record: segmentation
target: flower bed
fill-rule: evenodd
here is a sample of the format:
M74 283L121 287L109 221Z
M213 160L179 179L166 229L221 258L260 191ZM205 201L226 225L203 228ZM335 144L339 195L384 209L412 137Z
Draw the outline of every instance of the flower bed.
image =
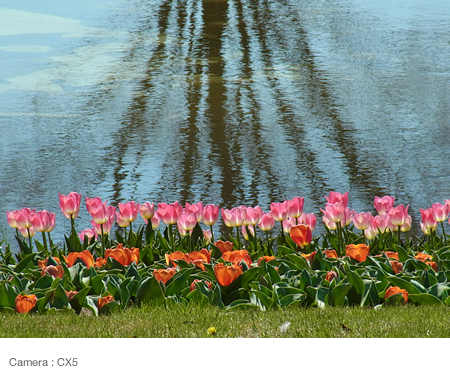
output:
M47 211L37 212L28 208L7 213L8 224L15 229L20 251L15 255L8 246L1 252L0 273L0 309L25 313L44 313L50 310L68 310L78 313L87 308L95 315L114 312L145 303L214 305L220 308L253 308L263 310L293 306L343 306L382 307L386 305L421 304L450 305L450 252L443 222L448 219L449 201L421 210L423 238L414 242L407 235L412 222L405 205L394 206L394 197L375 198L376 217L369 212L356 213L348 208L348 194L330 192L322 217L326 233L315 238L316 215L303 213L303 198L299 197L270 205L270 211L265 214L259 206L219 210L219 206L187 203L184 208L178 203L161 204L128 202L115 208L98 198L86 198L86 208L92 218L92 228L76 233L75 221L80 212L81 194L60 195L60 209L72 225L63 247L54 245L50 236L55 224L55 214ZM231 232L225 237L215 238L212 226L218 222L221 210L223 222ZM135 227L139 214L145 223ZM115 222L119 226L113 237L111 231ZM439 224L443 230L440 236L435 233ZM37 232L41 232L42 240L36 237Z

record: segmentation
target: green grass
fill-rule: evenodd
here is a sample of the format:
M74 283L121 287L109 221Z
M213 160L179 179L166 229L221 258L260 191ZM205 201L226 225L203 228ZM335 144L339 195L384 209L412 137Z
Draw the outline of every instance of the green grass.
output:
M428 337L441 338L450 337L450 311L447 307L423 306L417 307L408 305L403 307L387 307L378 309L346 308L290 308L283 310L261 312L252 310L241 310L228 312L212 307L201 308L180 306L168 308L146 306L141 308L133 308L113 315L96 317L85 315L78 316L71 313L61 313L38 315L0 314L0 337L9 338L19 337L30 338L188 338L203 338L207 337L228 338L242 337L247 338L282 338L286 337L303 338L420 338ZM285 333L280 330L280 326L289 321L289 327ZM207 335L207 329L215 326L216 331L215 335Z

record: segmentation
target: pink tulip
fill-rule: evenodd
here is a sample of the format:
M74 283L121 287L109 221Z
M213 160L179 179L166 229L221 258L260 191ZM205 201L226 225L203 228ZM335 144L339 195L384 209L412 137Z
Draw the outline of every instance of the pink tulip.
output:
M100 197L91 198L87 197L85 198L86 204L86 208L90 215L91 213L91 208L96 207L94 208L98 208L100 204L107 206L107 204L108 200L107 200L104 202L103 203Z
M396 207L392 207L388 212L389 217L392 224L396 226L399 226L403 224L408 214L408 211L409 205L405 208L406 207L402 204Z
M176 224L183 210L182 205L177 202L171 203L173 204L159 203L158 206L157 211L158 215L163 222L167 225L171 225Z
M309 214L303 213L298 219L298 224L304 224L309 226L312 232L314 230L316 226L316 221L317 219L314 213L307 213Z
M427 208L429 209L420 209L421 216L424 226L427 230L429 229L433 230L436 229L437 225L437 222L433 217L431 208Z
M326 218L330 221L336 223L340 222L344 219L345 207L344 203L341 200L341 202L330 204L332 203L327 203L325 209L325 211L321 209L321 210L325 215Z
M375 196L374 202L374 206L379 214L383 214L388 212L393 206L395 201L395 198L391 196L384 196L381 198Z
M227 227L239 227L243 225L244 219L244 215L245 209L244 209L240 207L235 207L230 210L222 208L222 217L224 222Z
M23 209L15 211L14 213L14 217L19 228L29 228L33 225L32 220L33 216L35 212L35 209L31 210L30 208L23 208Z
M154 204L153 202L151 203L147 201L146 203L140 205L139 209L139 213L144 220L148 220L152 218L154 215Z
M102 223L97 223L93 220L91 220L91 223L94 229L100 236L103 232L103 236L104 235L108 234L111 230L115 220L115 208L111 206L107 206L110 207L109 215L106 221Z
M31 221L35 229L39 232L52 232L55 226L55 213L51 213L45 210L44 211L40 211L35 213L31 216Z
M155 229L159 227L160 221L159 215L156 212L153 217L151 219L152 229Z
M212 226L213 225L217 222L219 214L219 206L215 206L214 204L209 204L204 207L203 214L203 223L206 225Z
M130 226L130 222L122 217L122 214L120 212L116 211L116 221L120 228L125 228Z
M376 227L370 226L364 230L364 234L367 239L369 240L373 240L378 234L378 230Z
M332 204L338 203L342 202L344 205L344 209L347 207L348 203L348 192L347 192L344 194L343 194L336 192L331 191L329 194L329 197L324 196L326 197L327 203Z
M81 241L84 241L84 238L86 235L89 241L95 236L95 240L97 240L98 236L98 235L95 229L91 228L92 229L86 229L80 232L78 235Z
M203 236L206 242L209 243L210 243L212 238L212 234L210 230L202 230L203 234Z
M289 212L289 216L292 217L296 218L300 217L301 214L302 216L304 203L304 198L300 197L295 197L291 200L288 200Z
M412 219L410 215L407 215L405 221L400 227L401 232L408 232L411 228L412 223Z
M431 212L432 216L436 222L442 222L446 220L447 220L449 212L449 208L447 204L441 205L443 204L438 203L434 203L431 208Z
M267 231L265 232L272 230L274 226L275 220L271 212L267 212L269 213L264 214L258 226L262 231Z
M92 206L90 209L90 214L94 222L95 223L100 225L108 222L112 216L114 219L116 210L113 206L105 206L105 204L101 203L97 206L99 207Z
M426 227L426 225L424 223L420 222L420 226L422 230L425 235L431 235L431 232L435 230L437 226L437 225L434 227Z
M7 221L10 226L10 227L14 228L18 228L17 222L15 218L15 211L6 211L7 217Z
M185 231L192 231L195 226L197 222L197 218L195 214L191 214L184 212L183 212L179 218L177 223L179 228Z
M177 221L177 227L179 232L181 236L185 236L190 232L188 231L187 231L180 227L180 226Z
M248 206L245 210L244 217L244 224L247 225L253 225L253 226L257 224L261 221L263 214L264 214L260 206L256 206L255 208L249 207Z
M289 234L292 227L296 225L297 225L296 218L292 217L290 217L288 218L282 222L283 230L285 233Z
M203 218L204 209L202 201L195 204L190 204L187 202L186 202L184 211L189 214L194 214L196 217L197 222L200 222Z
M254 226L252 225L242 225L241 228L242 234L245 240L249 240L249 235L248 235L246 227L247 227L251 235L254 236Z
M70 194L66 196L59 193L60 207L61 211L66 218L70 219L78 217L80 209L81 199L81 194L75 192L71 192Z
M326 215L326 214L321 218L323 218L323 222L326 227L330 230L332 231L337 229L337 224L329 219Z
M23 228L19 226L18 229L22 236L26 238L29 237L33 237L36 233L35 227L31 226L27 228Z
M270 208L272 215L275 220L280 222L286 219L289 215L289 205L288 201L285 201L281 203L277 203L273 202L270 204Z
M382 233L389 229L389 220L390 222L389 215L386 213L382 214L380 214L376 216L372 219L371 226L373 228L378 230Z
M123 220L128 222L130 223L134 222L137 218L139 210L140 205L134 201L129 201L124 204L120 203L118 204L119 210L120 213Z
M354 213L353 216L352 220L355 227L360 230L364 230L368 228L369 228L370 225L373 218L372 214L369 212L362 212L360 213Z
M343 218L341 222L341 225L342 227L347 226L351 223L354 212L354 210L350 210L348 207L344 209L344 214Z

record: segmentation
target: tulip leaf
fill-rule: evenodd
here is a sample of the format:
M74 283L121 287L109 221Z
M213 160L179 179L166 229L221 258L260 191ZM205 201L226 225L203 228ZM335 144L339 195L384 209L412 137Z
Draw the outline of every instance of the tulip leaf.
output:
M198 289L196 288L187 295L186 298L187 300L192 301L197 304L201 307L205 307L210 304L209 303L209 298Z
M211 247L212 252L211 253L212 258L219 259L222 257L222 253L218 247L212 244Z
M165 294L166 296L170 296L178 294L188 285L189 285L187 280L190 276L195 270L195 268L191 268L193 269L183 269L176 274L173 278L171 283L167 286Z
M285 256L287 257L285 258L291 261L300 268L310 270L309 265L306 259L302 256L297 255L293 254L289 254Z
M53 282L53 277L49 275L44 275L36 281L34 288L35 289L46 289L50 288Z
M415 303L423 305L427 304L428 305L442 305L443 303L440 299L431 294L422 293L420 294L409 294L408 296L408 300Z
M54 292L50 302L50 307L54 307L57 309L61 309L65 306L67 307L69 304L68 298L63 287L59 283Z
M371 305L373 306L377 305L379 301L379 297L377 288L374 282L371 280L364 279L363 281L365 289L361 299L360 306L367 306Z
M14 270L16 273L20 273L23 272L30 264L33 268L34 267L33 260L37 253L31 253L23 258L16 266Z
M263 292L256 290L251 290L250 295L250 302L254 305L258 306L262 311L267 310L271 308L273 304L273 300L265 294Z
M301 304L305 299L306 301L307 295L304 293L300 293L298 294L289 294L285 296L279 300L279 304L281 307L285 307L296 304Z
M83 307L87 309L92 311L92 313L96 316L98 316L98 309L96 301L90 296L87 296L83 305ZM98 300L98 297L94 297L97 298Z
M13 287L8 284L4 282L0 284L0 307L9 307L15 309L15 300L18 294L16 292Z
M356 292L360 295L363 296L363 295L365 291L365 287L363 281L359 275L355 272L350 270L347 274L347 278L350 284L355 287Z
M110 301L104 305L99 309L98 310L98 314L105 315L106 315L119 311L120 307L119 303L116 301Z
M300 277L300 288L301 290L305 290L307 287L312 285L311 277L308 270L304 269Z
M70 252L82 252L82 247L81 242L79 238L75 229L76 228L72 228L71 233L69 237L65 236L64 235L67 247L67 251Z
M450 283L437 283L429 288L428 290L428 294L432 294L434 296L440 299L446 299L448 295L448 291L450 290Z
M242 300L240 299L235 301L228 306L226 307L227 311L241 310L258 308L259 307L255 305L250 303L246 300Z
M214 290L210 297L210 304L217 307L222 308L224 307L224 304L222 300L221 289L219 285L217 283L214 288Z
M336 286L333 290L329 292L324 302L332 306L344 306L344 304L345 298L348 292L352 287L353 286L349 283L344 283L346 284L341 284Z
M47 291L44 296L44 297L38 299L38 300L36 304L35 309L40 313L44 312L46 306L50 300L56 290L57 289L54 289Z
M421 293L419 289L415 286L409 282L401 278L393 276L391 276L387 278L391 285L394 286L400 287L400 288L405 290L410 294L417 294Z
M227 296L223 301L225 305L229 305L230 304L234 301L240 299L248 299L249 297L249 293L247 289L242 288L238 288L227 295Z
M92 287L87 287L77 292L77 293L69 302L71 306L75 311L78 314L80 314L82 307L89 292L91 288Z
M165 298L164 293L158 280L154 277L149 277L141 282L137 291L136 300L137 304L140 305L144 303L151 303L157 306L165 303Z
M267 265L268 272L270 277L273 284L279 282L281 282L281 280L280 276L277 271L273 266L269 265Z
M103 293L106 286L106 282L102 279L107 275L105 274L100 274L98 275L90 278L90 285L91 285L96 295L97 294L101 294Z
M258 267L253 267L249 269L240 276L242 278L241 283L241 287L244 288L248 288L248 284L253 281L257 280L259 274L260 268Z
M404 305L405 303L405 301L403 296L401 293L397 293L385 299L384 304L386 306L391 306Z

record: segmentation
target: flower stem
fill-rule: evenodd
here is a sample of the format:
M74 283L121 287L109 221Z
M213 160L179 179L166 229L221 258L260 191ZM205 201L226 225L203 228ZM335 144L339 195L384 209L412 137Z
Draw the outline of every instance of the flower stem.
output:
M446 244L447 246L447 241L445 231L443 222L441 220L440 224L441 222L442 231L444 239L445 246Z
M32 241L32 238L30 233L30 229L31 228L27 227L28 234L30 247L30 254L33 250Z
M104 237L103 228L103 224L100 225L101 229L101 249L102 257L104 257L105 250L104 243Z
M241 247L240 234L239 227L236 227L237 233L238 251L239 249L240 251Z
M212 225L210 225L211 236L211 240L214 244L214 238L213 229Z
M46 232L42 232L43 242L44 246L46 251L48 251L46 238L45 233Z

